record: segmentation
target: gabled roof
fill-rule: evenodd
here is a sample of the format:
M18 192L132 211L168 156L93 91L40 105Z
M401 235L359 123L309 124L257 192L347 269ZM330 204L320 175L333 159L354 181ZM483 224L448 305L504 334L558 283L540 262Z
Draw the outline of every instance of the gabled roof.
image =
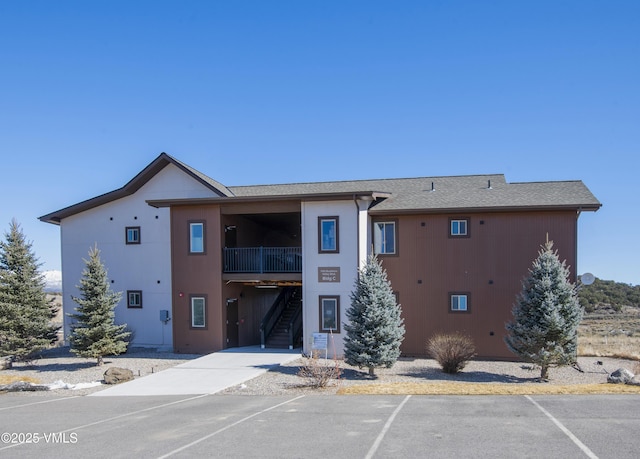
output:
M247 186L228 187L237 200L294 199L306 200L323 198L344 199L351 194L362 196L368 193L376 200L369 212L373 214L433 212L453 212L460 210L570 209L597 211L601 207L600 203L584 184L580 181L535 182L527 183L507 183L503 174L484 175L384 179ZM216 198L203 198L199 200L154 201L152 205L174 205L212 202L221 201Z
M42 221L54 224L59 224L62 219L99 206L133 194L138 190L169 164L173 164L200 183L218 195L228 197L233 196L232 192L225 186L165 153L161 153L156 159L147 166L131 180L121 188L51 213L38 218Z
M122 188L40 217L41 221L58 224L62 219L135 193L139 189L167 165L173 164L215 193L214 197L163 199L146 201L154 207L168 207L178 205L200 205L233 201L241 202L281 200L334 200L367 197L373 200L369 213L377 214L441 212L501 210L569 209L597 211L602 205L581 181L530 182L526 183L507 183L503 174L436 177L430 177L280 184L227 187L163 152L150 164Z

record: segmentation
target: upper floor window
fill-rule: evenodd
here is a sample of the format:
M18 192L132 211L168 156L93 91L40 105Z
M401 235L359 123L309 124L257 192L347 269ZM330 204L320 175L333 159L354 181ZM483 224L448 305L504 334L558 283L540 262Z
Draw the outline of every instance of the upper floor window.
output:
M450 219L450 236L455 237L469 237L469 218L464 218L462 219Z
M193 222L189 224L190 238L190 247L189 249L190 253L205 253L204 227L204 222Z
M336 216L332 217L318 217L319 237L319 253L339 253L339 241L338 237L339 217Z
M126 244L140 244L140 227L126 227L125 236Z
M396 222L390 221L392 222L374 222L373 229L374 248L375 254L397 254L396 241Z
M128 290L127 293L127 307L130 308L142 308L142 291L138 290Z
M468 301L468 294L455 294L450 294L450 310L453 312L464 312L468 311L469 306Z

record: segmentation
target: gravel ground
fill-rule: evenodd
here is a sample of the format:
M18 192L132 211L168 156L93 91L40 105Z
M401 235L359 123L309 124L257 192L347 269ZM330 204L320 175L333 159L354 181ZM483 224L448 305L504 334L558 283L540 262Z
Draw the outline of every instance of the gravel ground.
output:
M360 369L348 366L341 361L327 361L327 365L338 365L342 372L340 378L329 383L328 387L321 389L312 388L307 380L297 375L301 365L305 364L306 359L299 359L276 368L258 377L223 391L218 394L279 395L306 393L334 395L339 388L350 385L378 383L451 381L514 384L538 381L539 370L523 363L479 360L469 362L463 371L456 375L444 374L434 360L402 358L391 369L377 368L373 379L369 377L366 369ZM124 355L105 358L105 365L97 367L94 359L77 358L64 347L44 352L43 357L30 364L15 363L12 369L0 371L0 376L15 376L32 378L45 385L61 381L70 385L93 383L98 384L93 387L74 390L64 389L42 392L23 392L30 395L53 394L62 396L73 396L84 395L110 387L102 383L104 372L111 367L120 367L132 370L136 378L160 371L201 356L192 354L177 354L146 349L131 349ZM550 384L573 384L606 383L608 373L624 367L634 372L636 362L603 357L582 357L577 360L583 372L571 367L555 368L550 369Z
M400 358L391 369L377 368L373 378L369 377L367 370L349 366L340 361L337 362L342 371L340 379L332 382L324 389L310 388L308 383L297 375L301 365L305 363L302 359L283 365L245 383L220 392L220 394L277 395L307 393L334 395L341 387L359 384L410 382L414 383L451 381L508 384L531 383L539 381L540 370L529 365L517 362L491 361L476 360L469 362L462 372L455 375L444 374L435 360L429 359L420 359ZM577 360L581 371L572 367L552 368L549 373L550 379L547 383L560 385L602 383L606 383L608 374L620 368L627 368L633 372L636 362L627 360L599 357L582 357ZM337 363L329 361L332 366Z

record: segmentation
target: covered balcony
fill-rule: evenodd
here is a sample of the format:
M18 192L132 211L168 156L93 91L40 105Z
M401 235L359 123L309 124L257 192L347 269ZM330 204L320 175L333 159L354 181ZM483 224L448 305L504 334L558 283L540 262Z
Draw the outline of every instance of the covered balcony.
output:
M277 273L302 273L302 251L301 247L245 247L243 248L224 248L224 263L223 268L225 273L254 273L258 274Z

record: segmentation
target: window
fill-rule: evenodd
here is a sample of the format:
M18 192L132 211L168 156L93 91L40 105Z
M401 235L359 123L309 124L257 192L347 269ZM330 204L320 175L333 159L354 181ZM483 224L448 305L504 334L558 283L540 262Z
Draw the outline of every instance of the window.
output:
M339 296L320 296L320 332L330 332L340 333L340 319Z
M206 328L205 303L205 297L191 297L191 328Z
M140 227L126 227L126 233L125 238L126 244L140 244Z
M455 237L468 237L469 235L468 229L469 225L469 219L450 219L450 236Z
M130 308L142 308L142 291L138 290L128 290L127 293L127 307Z
M318 217L319 237L319 253L339 253L338 234L338 225L339 217L335 216L335 217Z
M468 294L450 294L450 310L453 312L464 312L468 311Z
M190 253L205 253L204 228L204 222L193 222L189 224L190 228L190 247L189 249Z
M373 230L374 244L374 250L376 254L396 254L396 222L375 222Z

